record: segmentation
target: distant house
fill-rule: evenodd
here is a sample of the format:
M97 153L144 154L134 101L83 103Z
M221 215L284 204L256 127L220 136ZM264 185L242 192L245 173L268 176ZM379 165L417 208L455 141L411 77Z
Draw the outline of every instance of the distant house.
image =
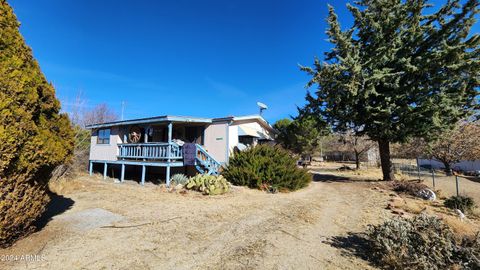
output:
M462 171L480 171L480 160L468 161L464 160L466 161L461 161L452 165L452 169ZM432 168L437 169L445 169L445 167L443 163L434 159L419 159L418 162L420 166Z
M144 184L147 167L161 167L165 168L165 177L167 185L170 181L171 170L185 172L193 168L200 173L217 174L222 164L228 163L229 158L236 149L242 150L248 146L273 141L275 131L267 121L259 115L240 116L236 117L232 116L220 118L204 118L166 115L155 117L95 124L86 127L91 130L90 163L89 171L91 175L94 165L103 164L103 173L105 179L109 166L120 169L120 181L124 180L126 166L130 167L134 166L142 168L141 183Z

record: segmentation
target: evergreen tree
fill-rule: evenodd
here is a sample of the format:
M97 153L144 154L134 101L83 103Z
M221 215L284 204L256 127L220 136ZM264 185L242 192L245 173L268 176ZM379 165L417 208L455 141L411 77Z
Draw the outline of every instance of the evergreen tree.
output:
M19 31L19 23L11 8L5 0L0 0L0 174L0 246L6 246L10 244L16 239L32 231L32 224L44 211L49 200L47 183L51 172L55 167L70 157L73 147L72 132L68 118L64 115L59 113L60 105L56 98L53 86L47 82L32 54L31 50L26 44Z
M310 116L300 115L288 126L288 131L289 137L291 141L289 147L289 149L298 154L304 156L312 155L319 147L322 136L326 134L325 128L320 128L316 119Z
M289 132L289 127L292 123L292 120L289 118L285 118L279 120L274 123L273 128L277 130L277 134L275 140L276 142L286 149L289 149L290 146L292 141Z
M319 147L323 136L327 135L329 131L326 127L324 122L320 122L312 116L301 112L297 117L292 120L288 118L278 120L273 126L278 132L278 133L275 139L277 143L281 145L282 147L300 155L312 155Z
M469 0L463 5L457 0L449 1L436 12L429 12L428 8L430 4L425 0L361 0L347 7L353 15L354 21L353 27L343 32L333 8L329 7L327 35L334 48L325 54L325 62L315 59L314 67L301 67L312 76L309 86L316 84L318 88L315 94L307 94L307 110L314 112L317 117L324 119L337 131L356 130L359 136L365 135L378 142L384 180L394 180L392 165L390 158L390 142L403 142L413 137L422 137L429 140L442 131L450 129L461 119L466 117L473 110L478 108L478 94L480 63L479 34L470 35L470 30L475 21L474 15L478 13L479 0Z

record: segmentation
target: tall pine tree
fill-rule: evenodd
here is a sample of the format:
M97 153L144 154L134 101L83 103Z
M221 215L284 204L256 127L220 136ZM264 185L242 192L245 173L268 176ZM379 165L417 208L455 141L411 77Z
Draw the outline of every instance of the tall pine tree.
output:
M356 130L358 136L365 135L378 142L384 180L393 180L394 176L390 155L390 142L403 142L412 137L422 137L429 140L441 131L451 129L456 123L478 107L478 95L480 64L479 34L470 35L471 28L474 24L479 5L478 0L468 0L462 5L459 0L449 1L435 12L429 12L429 3L425 0L362 0L347 6L354 18L354 24L350 29L343 31L333 8L329 6L328 31L329 40L333 45L333 49L325 54L325 62L315 59L314 67L301 67L313 77L308 85L318 85L315 94L307 94L307 111L326 121L337 131Z
M73 147L73 134L67 116L59 113L60 105L56 98L53 86L47 82L32 54L31 50L26 44L19 31L19 24L11 8L5 0L0 0L0 247L9 245L16 239L31 231L33 222L43 213L48 202L47 185L50 174L54 167L70 157Z

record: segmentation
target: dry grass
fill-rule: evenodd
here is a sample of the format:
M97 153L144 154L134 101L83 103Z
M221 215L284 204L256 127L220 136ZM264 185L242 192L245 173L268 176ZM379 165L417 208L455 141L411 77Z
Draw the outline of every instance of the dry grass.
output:
M61 178L61 179L54 181L50 181L49 186L50 190L58 194L70 194L73 192L81 190L85 188L86 188L85 183L81 181L74 179Z
M406 199L405 203L402 208L404 210L409 213L415 214L419 214L427 209L427 205L423 202L420 202L417 200Z
M373 167L367 168L363 167L359 170L355 170L355 164L338 162L320 162L313 165L307 168L315 172L326 173L347 178L351 180L358 181L363 181L382 180L382 172L380 168ZM338 170L344 167L347 166L353 170Z
M402 197L395 197L391 199L390 198L387 208L392 210L399 209L408 213L413 214L419 214L422 212L426 211L428 208L428 204L424 201Z
M5 252L13 254L43 254L47 259L39 264L24 265L13 262L7 264L5 268L20 269L156 269L160 266L167 269L275 269L288 267L294 269L370 269L369 265L360 259L344 257L339 249L325 242L326 239L353 231L362 231L370 224L380 223L388 213L382 206L388 199L388 194L372 191L372 183L313 182L309 187L296 192L272 194L240 187L233 187L230 193L218 196L205 196L195 192L181 193L147 182L144 187L133 181L126 181L121 184L114 184L111 178L104 180L98 175L66 181L52 182L50 186L53 191L73 203L69 209L53 218L45 228ZM124 219L102 227L87 226L88 230L79 230L78 225L90 221L67 218L87 213L93 209L102 209ZM88 266L84 260L88 257Z
M437 216L439 216L452 230L459 239L463 238L464 237L473 237L479 231L479 227L472 221L467 219L462 221L459 217L450 215L441 214Z
M479 220L480 214L480 209L475 209L466 221L461 221L451 209L448 209L443 206L443 201L446 197L442 190L434 190L437 196L437 200L433 202L424 200L410 195L403 195L399 196L391 193L391 197L388 203L387 208L394 214L406 217L419 214L423 212L441 217L452 230L456 234L460 237L467 236L473 236L480 228ZM354 171L336 171L336 169L346 164L342 163L328 163L321 166L317 166L319 171L324 172L326 171L333 174L351 178L353 180L372 180L381 179L382 173L380 169L376 168L371 168ZM404 183L413 189L428 187L422 183L424 182L406 181L412 179L408 175L396 174L397 183ZM383 194L392 190L392 183L379 182L377 190ZM472 183L477 184L480 189L480 184Z
M435 215L442 219L451 229L455 234L458 239L462 239L464 237L473 237L480 229L480 225L476 215L472 215L468 218L461 220L454 211L443 206L443 202L438 200L434 202L424 200L408 196L395 196L389 200L387 209L389 209L395 214L408 217L409 216L402 213L407 213L415 215L425 212L431 215Z

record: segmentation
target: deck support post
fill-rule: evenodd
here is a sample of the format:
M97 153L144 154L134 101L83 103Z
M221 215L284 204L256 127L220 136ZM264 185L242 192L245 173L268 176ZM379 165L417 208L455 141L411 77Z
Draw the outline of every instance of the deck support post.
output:
M92 176L93 172L93 162L91 161L89 161L89 175Z
M166 184L168 188L170 185L170 165L167 165L166 170Z
M123 162L121 165L121 174L120 181L122 182L124 181L125 169L125 165Z
M105 161L104 166L103 179L106 179L107 173L107 164Z
M168 141L167 158L166 177L166 184L168 188L170 185L170 168L171 158L170 160L171 155L171 151L172 135L173 126L172 122L169 122L168 125Z
M146 166L144 165L142 165L142 175L141 180L141 184L143 187L145 182Z

